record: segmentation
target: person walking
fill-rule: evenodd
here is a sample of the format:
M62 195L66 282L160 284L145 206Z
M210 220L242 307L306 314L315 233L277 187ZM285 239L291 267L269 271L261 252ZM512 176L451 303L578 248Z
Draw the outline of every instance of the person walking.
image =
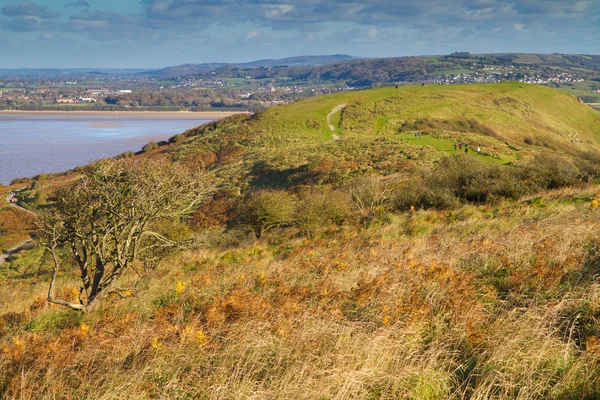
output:
M468 144L465 144L465 154L468 154Z
M477 148L477 154L480 154L481 152L481 150L479 146Z
M456 151L458 147L458 145L455 141L454 146L454 150Z
M460 142L458 146L460 151L461 149L462 151L462 142Z

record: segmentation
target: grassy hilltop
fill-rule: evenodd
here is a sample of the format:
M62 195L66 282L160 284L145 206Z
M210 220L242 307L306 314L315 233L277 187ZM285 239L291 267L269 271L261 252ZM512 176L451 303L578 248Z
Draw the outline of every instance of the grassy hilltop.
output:
M119 163L137 163L147 159L205 168L214 184L213 196L187 218L156 223L164 237L196 237L202 246L165 253L157 268L140 282L132 269L120 279L121 292L107 297L98 308L82 314L44 301L52 268L51 259L40 247L12 257L0 270L0 398L153 398L446 399L524 398L591 399L600 397L600 243L597 233L600 229L600 114L566 94L546 87L513 84L387 88L313 98L248 116L231 117L174 136L169 142L146 146L141 155L124 154ZM22 199L35 208L53 207L56 187L73 182L84 169L59 177L41 177L31 182ZM58 296L76 302L80 283L75 265L57 279ZM481 154L454 151L455 142L469 143L472 150L481 147ZM257 227L260 212L273 226Z

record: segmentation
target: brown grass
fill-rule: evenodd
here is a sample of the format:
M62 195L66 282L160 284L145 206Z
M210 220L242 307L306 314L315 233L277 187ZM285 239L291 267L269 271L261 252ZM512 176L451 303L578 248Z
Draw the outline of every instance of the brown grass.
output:
M14 308L0 318L0 392L4 398L140 398L207 398L214 399L261 398L335 399L450 398L594 398L598 393L600 290L595 280L600 260L596 235L600 228L600 219L588 199L600 196L600 188L580 190L565 189L544 194L539 201L502 202L496 206L464 206L454 211L423 211L389 216L388 222L358 228L351 224L310 240L298 236L293 228L271 232L261 241L244 238L236 246L183 253L169 259L141 291L126 299L111 299L98 312L82 315L48 306L33 290L24 291L20 309ZM62 286L66 297L75 286L75 281L65 275ZM30 279L15 277L10 283L38 287Z
M8 187L0 187L0 251L5 251L20 243L29 237L29 233L33 227L33 217L27 213L10 206L6 201L6 196L11 189Z

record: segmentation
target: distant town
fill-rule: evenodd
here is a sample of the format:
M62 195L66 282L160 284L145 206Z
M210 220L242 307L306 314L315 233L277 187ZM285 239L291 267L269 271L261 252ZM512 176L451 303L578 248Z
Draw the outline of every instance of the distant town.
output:
M301 65L276 65L278 60L271 60L264 66L257 62L241 66L219 64L215 66L189 64L157 70L88 71L0 70L0 109L49 110L182 110L197 111L217 109L230 110L254 110L295 101L312 96L382 86L414 84L463 84L513 81L551 86L567 92L590 104L600 104L600 56L517 54L489 55L474 55L464 52L457 52L446 56L406 57L383 59L354 59L350 56L336 57L329 63L319 58L320 65L310 65L311 56L304 57Z

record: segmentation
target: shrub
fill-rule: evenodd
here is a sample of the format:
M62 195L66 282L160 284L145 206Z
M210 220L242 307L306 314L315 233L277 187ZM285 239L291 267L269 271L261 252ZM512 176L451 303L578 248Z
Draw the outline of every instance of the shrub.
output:
M391 197L393 190L391 183L382 179L381 177L373 176L361 177L353 180L348 187L349 192L352 202L360 214L364 217L370 218L374 216L377 210L388 203Z
M149 143L142 147L142 152L146 153L154 150L158 148L159 147L157 143L153 142L149 142Z
M127 151L129 152L125 152L120 154L115 158L118 159L130 158L132 157L136 154L135 153L131 151Z
M554 189L574 185L581 182L579 169L570 161L560 156L548 153L537 155L524 172L528 179L542 189Z
M286 191L274 190L260 190L249 195L240 208L240 216L242 221L252 228L257 238L260 238L264 232L273 227L285 225L291 222L294 216L296 201L294 197Z
M189 224L195 229L200 230L209 228L215 226L224 225L227 221L229 219L232 208L232 200L226 194L222 193L202 205L192 216L189 221Z
M186 137L182 134L177 134L175 135L169 139L169 143L177 143L182 142L185 138Z
M32 182L34 180L31 178L19 178L12 180L10 183L11 187L12 185L23 184L28 184Z
M461 156L449 157L442 159L433 171L427 178L429 188L446 188L453 192L456 197L467 201L480 202L485 201L489 192L486 185L487 181L491 174L491 168L482 161L476 158L460 155Z
M325 226L333 224L340 225L347 219L350 213L350 203L347 194L337 191L320 192L316 190L306 190L301 193L301 199L297 211L296 222L298 226L306 236L315 237Z
M575 165L579 170L579 177L582 182L591 183L598 182L600 179L600 153L593 151L583 152L579 157L575 159Z
M489 166L478 158L459 155L443 159L436 165L432 171L419 172L412 179L395 183L391 203L394 208L400 210L407 210L412 206L424 208L448 209L457 206L461 201L479 203L496 201L501 198L517 199L524 195L532 192L537 188L536 184L532 183L531 174L527 169L502 166Z
M306 126L307 128L316 129L321 129L322 126L320 122L316 120L307 120L306 122Z

